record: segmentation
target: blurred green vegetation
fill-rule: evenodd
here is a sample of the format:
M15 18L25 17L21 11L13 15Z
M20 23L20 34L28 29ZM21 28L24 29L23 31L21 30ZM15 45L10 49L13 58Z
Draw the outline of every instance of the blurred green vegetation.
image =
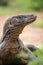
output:
M31 0L32 4L31 3L31 7L33 10L42 12L43 10L43 0Z
M33 27L38 27L42 28L43 26L43 19L39 19L41 20L38 20L33 23L32 24Z
M35 60L34 61L29 63L28 65L43 65L43 56L39 57Z
M9 15L22 14L32 12L43 12L43 0L0 0L0 16L3 15ZM43 27L43 20L38 20L38 21L32 24L32 26L39 27Z
M43 65L43 45L38 45L39 50L38 48L37 50L33 52L36 56L36 59L28 63L28 65Z
M0 15L8 15L18 13L25 13L26 11L26 13L30 11L36 12L35 11L43 12L43 0L0 0Z
M8 0L0 0L0 6L4 6L8 5Z

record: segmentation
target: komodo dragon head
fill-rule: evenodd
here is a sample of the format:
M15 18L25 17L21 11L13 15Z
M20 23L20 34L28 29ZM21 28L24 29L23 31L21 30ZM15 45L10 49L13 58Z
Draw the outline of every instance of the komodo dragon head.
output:
M12 40L13 40L17 39L19 35L22 31L25 26L35 21L36 20L36 16L32 15L17 15L19 16L14 16L10 18L8 18L4 26L3 35L3 40L7 39L11 41Z

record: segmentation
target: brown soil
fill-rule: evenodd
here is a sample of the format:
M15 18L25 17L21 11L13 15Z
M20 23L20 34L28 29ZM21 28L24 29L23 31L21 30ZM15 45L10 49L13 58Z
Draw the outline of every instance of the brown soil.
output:
M25 43L23 44L36 44L34 45L38 44L42 44L43 42L43 28L34 28L30 26L32 25L27 25L29 26L26 26L24 30L23 29L23 33L20 35L21 40ZM0 36L2 36L3 30L3 28L5 21L9 16L0 16ZM33 14L37 15L37 19L43 19L43 13L35 13Z

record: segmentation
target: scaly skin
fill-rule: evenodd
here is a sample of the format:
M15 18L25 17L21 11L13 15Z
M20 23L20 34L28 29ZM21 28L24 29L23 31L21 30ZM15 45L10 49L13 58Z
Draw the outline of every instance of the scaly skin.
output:
M1 50L0 53L1 53L0 56L2 60L2 64L5 65L13 64L12 65L14 64L15 65L25 65L31 60L35 59L35 57L33 53L27 48L24 46L22 42L19 38L19 36L22 32L22 31L26 25L27 25L35 21L36 20L36 16L32 15L17 15L19 16L14 16L10 18L7 19L5 25L4 26L3 33L3 37L1 42L2 42ZM22 56L25 55L27 56Z

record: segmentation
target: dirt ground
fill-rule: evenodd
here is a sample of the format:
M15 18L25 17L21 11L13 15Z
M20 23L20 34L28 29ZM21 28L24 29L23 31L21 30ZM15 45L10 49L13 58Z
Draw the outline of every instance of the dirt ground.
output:
M30 25L29 25L25 27L21 35L20 36L21 40L25 43L23 44L33 44L38 45L39 44L43 44L43 28L34 28ZM3 28L5 21L9 16L0 16L0 36L2 36L3 30ZM37 19L43 19L43 13L35 13L33 14L37 15Z

